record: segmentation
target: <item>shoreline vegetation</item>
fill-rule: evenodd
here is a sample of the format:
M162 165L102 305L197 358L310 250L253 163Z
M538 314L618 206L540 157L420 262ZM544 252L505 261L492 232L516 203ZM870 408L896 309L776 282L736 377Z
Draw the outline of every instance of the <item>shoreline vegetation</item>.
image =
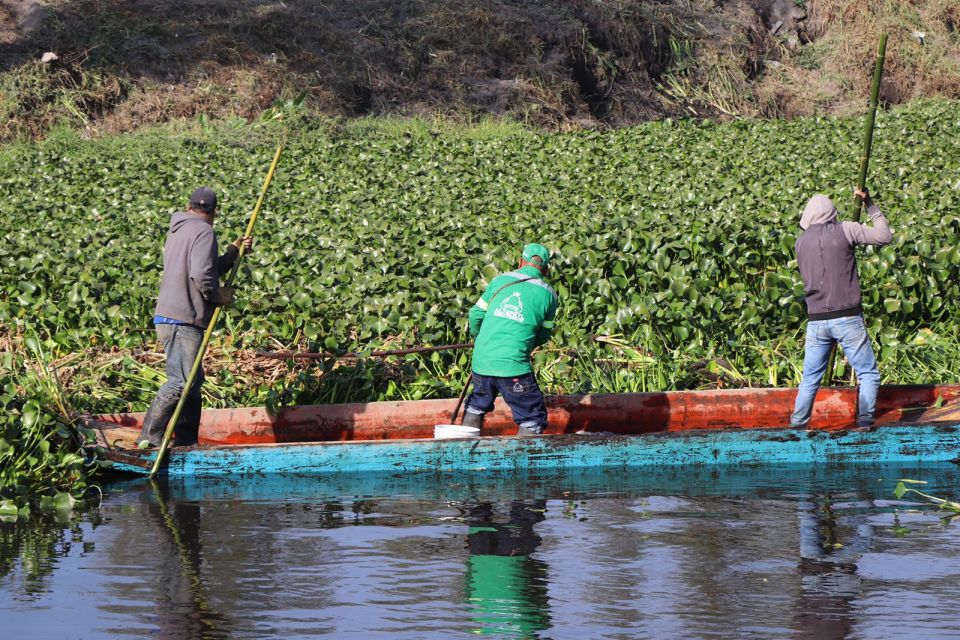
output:
M90 489L99 500L103 492L92 481L101 464L96 454L91 456L83 447L95 444L95 432L82 426L70 396L63 386L56 367L36 336L24 336L19 344L5 343L0 370L0 493L0 522L10 522L29 517L35 512L42 514L55 514L58 519L68 519L73 509L80 509L93 502Z
M0 5L0 141L43 138L59 125L71 126L93 138L193 118L256 120L273 102L306 92L305 110L322 117L416 116L470 123L488 117L506 117L544 131L620 128L667 117L788 119L826 114L848 116L862 112L879 34L890 33L891 45L880 100L887 107L927 97L960 98L960 6L953 0L900 1L896 0L549 0L465 0L454 3L437 0L356 0L350 3L303 0L206 0L184 7L167 1L83 0L7 0Z
M282 122L199 119L170 123L131 134L89 139L63 126L39 142L21 142L0 148L0 180L9 196L0 206L7 223L0 246L0 324L3 427L0 455L22 460L27 474L7 476L0 491L0 514L87 497L88 470L76 453L86 435L73 418L78 413L144 411L163 380L163 362L150 321L161 270L160 253L168 219L197 184L208 184L222 194L221 244L239 235L279 136L290 131L288 147L262 215L257 243L237 278L238 300L215 335L206 365L205 406L281 405L457 396L469 365L469 351L308 363L257 359L257 350L355 351L462 342L468 310L488 278L513 266L523 242L543 241L555 254L549 279L562 298L554 341L535 354L535 367L547 393L617 392L798 384L803 351L802 289L793 253L800 209L812 193L824 192L849 214L863 118L812 117L793 120L664 120L616 130L543 133L500 118L470 126L418 119L329 119L300 114ZM954 366L960 359L960 318L954 301L960 293L960 136L960 102L930 99L879 113L870 188L896 233L892 246L865 250L859 259L867 322L878 353L884 383L956 382Z

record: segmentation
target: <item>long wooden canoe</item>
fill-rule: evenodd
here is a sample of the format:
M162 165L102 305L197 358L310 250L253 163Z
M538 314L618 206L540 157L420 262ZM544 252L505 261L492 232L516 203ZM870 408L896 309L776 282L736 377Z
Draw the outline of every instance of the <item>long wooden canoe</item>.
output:
M203 411L199 446L172 448L164 469L170 475L214 476L227 474L451 471L737 464L872 463L953 461L960 454L960 385L883 386L878 398L877 425L867 430L854 429L856 390L852 388L825 388L818 394L810 430L787 429L796 389L752 389L626 394L571 395L548 398L549 427L543 437L513 438L516 429L506 406L499 402L487 419L482 438L433 440L433 426L447 422L455 400L435 400L289 407L272 416L263 408L220 409ZM99 432L116 470L146 474L157 452L132 448L144 414L97 415L89 421Z

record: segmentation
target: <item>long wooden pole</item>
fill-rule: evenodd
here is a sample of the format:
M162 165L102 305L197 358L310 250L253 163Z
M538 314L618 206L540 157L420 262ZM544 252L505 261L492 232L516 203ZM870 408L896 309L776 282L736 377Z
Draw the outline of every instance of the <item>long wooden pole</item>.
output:
M451 416L450 424L456 424L457 415L458 415L472 381L472 368L468 370L467 379L464 384L459 397L458 402Z
M878 49L871 91L870 107L865 126L863 145L863 154L860 159L860 167L857 186L862 192L865 188L872 147L873 135L879 96L879 91L883 72L888 35L884 33L881 37ZM856 222L860 221L864 200L855 195L856 205Z
M870 107L866 121L863 142L863 152L860 158L860 165L857 185L860 191L865 190L872 145L874 128L879 98L879 91L883 72L888 35L884 32L881 36L877 53L871 90ZM828 367L824 374L823 384L828 385L832 382L837 348L834 343L828 362ZM864 203L861 198L855 196L855 206L856 210L855 219L859 224Z
M216 306L204 335L197 355L188 376L176 408L167 425L162 442L148 477L154 478L157 474L169 445L176 424L185 405L187 397L196 379L214 329L220 314L222 307ZM261 191L244 233L244 237L251 237L254 227L279 161L285 141L281 141L278 146ZM231 271L226 279L226 286L231 286L245 254L245 245L241 243L238 254Z

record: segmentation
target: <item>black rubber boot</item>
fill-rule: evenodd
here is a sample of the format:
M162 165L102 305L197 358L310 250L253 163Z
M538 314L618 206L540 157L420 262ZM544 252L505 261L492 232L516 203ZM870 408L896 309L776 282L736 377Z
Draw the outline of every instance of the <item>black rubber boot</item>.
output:
M469 427L474 427L482 430L485 414L477 414L467 411L464 414L462 425Z

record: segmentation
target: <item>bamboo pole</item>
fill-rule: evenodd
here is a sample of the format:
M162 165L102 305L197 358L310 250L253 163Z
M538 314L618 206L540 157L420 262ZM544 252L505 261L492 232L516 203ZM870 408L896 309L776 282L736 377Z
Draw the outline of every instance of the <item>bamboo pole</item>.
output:
M857 186L860 191L865 190L870 158L872 149L873 135L879 98L879 91L883 72L888 35L884 32L881 36L877 53L871 90L870 105L865 125L863 144L863 153L860 158L860 165ZM828 366L824 374L823 384L828 387L833 379L837 347L834 343L828 362ZM855 195L855 221L859 223L864 202L861 198ZM854 380L853 373L850 380Z
M863 147L863 154L860 159L860 169L858 179L858 187L861 191L865 190L870 157L872 149L874 127L879 98L879 91L883 72L888 35L884 32L881 36L877 54L871 91L870 108L867 117L864 134ZM859 223L864 202L862 198L855 196L856 204L856 213L855 220Z
M196 358L192 366L177 405L167 425L162 442L148 477L154 478L157 474L169 445L176 424L185 405L186 399L196 379L214 329L220 314L222 307L216 306L204 335ZM262 206L279 161L285 141L281 141L278 146L261 191L244 233L244 237L252 236L254 226ZM231 286L245 254L245 245L241 243L238 255L226 280L226 286Z

